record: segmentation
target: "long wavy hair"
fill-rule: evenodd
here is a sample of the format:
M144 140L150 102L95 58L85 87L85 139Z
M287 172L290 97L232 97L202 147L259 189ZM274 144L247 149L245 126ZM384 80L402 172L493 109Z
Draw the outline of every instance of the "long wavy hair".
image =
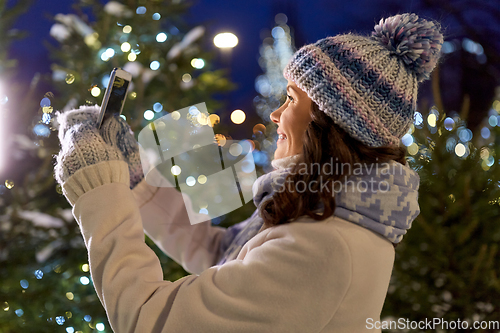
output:
M276 225L287 223L300 216L306 215L318 221L326 219L334 214L336 206L335 197L331 191L331 184L337 184L348 176L355 163L387 163L393 160L405 165L406 163L404 147L387 146L383 147L369 147L347 134L344 130L334 123L332 119L319 109L318 105L313 101L311 111L312 119L305 132L303 139L303 153L283 182L285 186L275 193L271 199L264 202L259 206L259 212L264 221L264 229ZM334 163L333 167L340 172L333 172L325 173L324 166L326 162ZM301 193L294 189L294 184L308 184ZM319 202L323 203L324 210L320 213L314 212ZM323 183L329 183L320 192L320 178ZM303 166L318 166L322 167L311 167L307 172L303 172Z

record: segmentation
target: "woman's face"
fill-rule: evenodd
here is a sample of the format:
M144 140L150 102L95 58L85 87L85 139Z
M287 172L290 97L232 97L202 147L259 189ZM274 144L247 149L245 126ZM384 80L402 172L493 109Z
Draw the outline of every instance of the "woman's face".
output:
M277 148L273 157L277 159L302 153L302 139L306 129L311 120L312 101L305 92L298 88L293 81L288 80L287 91L287 99L281 107L271 113L270 117L272 121L279 125L277 131L279 137L277 144Z

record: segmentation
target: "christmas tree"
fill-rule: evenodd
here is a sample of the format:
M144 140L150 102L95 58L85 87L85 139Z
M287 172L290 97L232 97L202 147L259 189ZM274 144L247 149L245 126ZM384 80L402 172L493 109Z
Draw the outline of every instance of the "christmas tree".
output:
M230 91L233 87L224 70L214 70L211 64L215 53L207 51L205 27L187 25L183 17L189 6L180 0L171 2L135 0L113 1L102 4L98 1L84 0L74 3L74 13L56 15L50 33L54 40L46 43L53 59L52 73L44 78L54 88L44 94L25 96L22 108L20 95L15 108L26 110L20 117L23 123L33 124L19 128L10 148L19 170L11 170L9 179L2 188L0 215L1 231L1 290L0 332L7 332L71 332L110 331L106 316L92 286L86 252L79 229L72 216L71 208L53 179L53 155L59 152L59 144L53 122L54 111L72 109L84 104L100 104L112 69L120 66L134 75L123 114L136 134L153 119L159 118L169 112L202 102L206 103L208 111L212 114L211 124L221 137L224 130L217 113L223 110L224 103L213 98L214 93ZM158 255L163 266L165 279L175 280L187 274L182 267L160 252L150 240L145 239ZM239 218L240 210L232 214ZM3 66L9 63L2 57Z
M256 143L256 147L261 150L254 153L255 161L257 165L262 166L264 171L267 172L273 170L269 163L274 157L274 152L276 148L276 125L270 120L270 115L274 110L278 109L286 97L286 91L287 81L283 76L283 70L293 54L295 50L291 27L287 26L287 15L280 13L275 16L275 25L272 30L263 32L263 42L259 50L260 55L259 64L264 72L256 78L255 85L257 92L260 94L254 98L254 105L257 112L265 124L258 124L253 127L253 137Z
M439 83L439 70L435 71L432 81L434 100L433 106L424 97L415 116L415 123L401 141L407 146L410 166L419 172L421 182L419 193L420 214L414 222L412 228L397 248L394 270L383 314L385 320L407 318L413 321L424 321L431 318L439 318L447 322L462 320L471 329L474 321L499 320L498 310L500 306L500 258L497 245L500 240L500 227L498 220L500 209L500 166L498 160L500 153L500 90L498 89L488 115L481 123L477 131L473 132L467 126L468 115L475 111L465 102L459 114L443 107ZM438 326L446 331L453 331L467 326L447 327Z

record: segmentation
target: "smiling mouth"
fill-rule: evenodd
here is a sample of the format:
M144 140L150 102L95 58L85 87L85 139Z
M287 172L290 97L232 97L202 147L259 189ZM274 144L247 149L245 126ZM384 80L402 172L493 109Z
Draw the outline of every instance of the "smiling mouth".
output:
M285 134L280 134L278 135L278 139L277 143L284 142L282 141L287 140L287 138Z

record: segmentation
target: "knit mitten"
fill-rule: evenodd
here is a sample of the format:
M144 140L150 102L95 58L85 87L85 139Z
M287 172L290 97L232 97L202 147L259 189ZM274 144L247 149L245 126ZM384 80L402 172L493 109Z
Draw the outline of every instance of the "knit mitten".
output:
M118 116L114 116L106 120L102 126L100 132L105 142L119 149L128 165L130 177L130 188L133 189L144 177L144 175L139 152L139 146L129 125L124 119Z
M78 171L88 166L94 165L101 162L117 160L124 160L122 155L119 149L105 142L96 127L96 122L100 108L97 106L90 107L86 106L79 109L56 114L59 131L58 135L61 145L61 151L56 157L56 164L54 169L55 177L58 183L62 185L73 175Z

